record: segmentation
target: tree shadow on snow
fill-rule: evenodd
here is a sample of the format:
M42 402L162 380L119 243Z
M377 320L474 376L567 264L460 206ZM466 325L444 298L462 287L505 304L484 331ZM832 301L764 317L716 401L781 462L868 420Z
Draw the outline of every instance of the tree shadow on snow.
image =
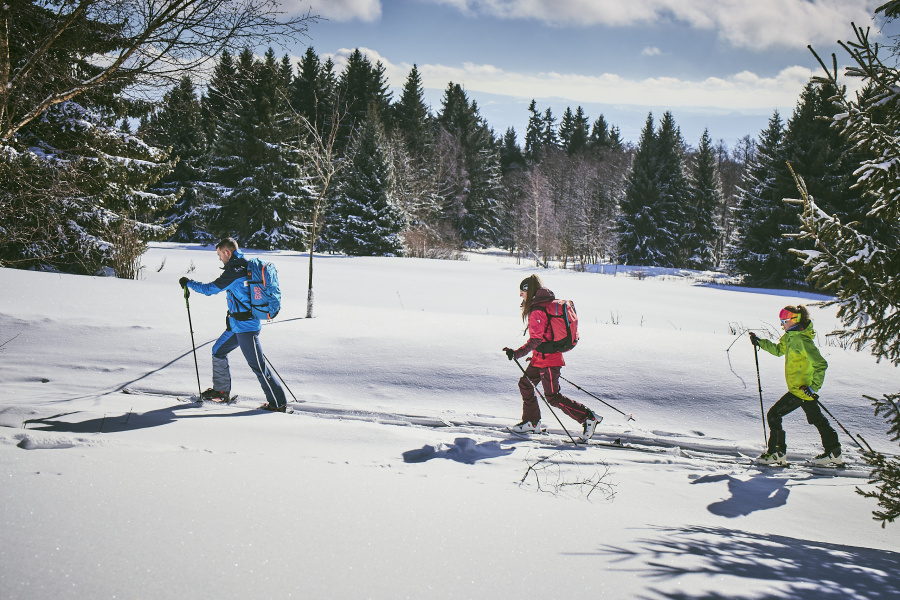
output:
M621 564L621 569L692 591L648 589L652 595L639 597L643 600L736 600L758 598L760 589L767 589L765 598L782 598L820 600L843 600L847 598L865 598L869 600L886 600L900 597L900 579L897 575L900 553L896 552L806 540L784 536L759 534L726 528L696 526L681 528L656 528L657 536L636 540L639 549L604 546L595 554L613 558L612 562ZM739 589L748 589L746 595L738 594ZM629 561L642 564L628 566Z
M786 504L790 491L786 486L787 480L760 475L744 481L729 474L718 475L705 475L694 480L691 484L711 483L727 481L731 497L711 504L706 508L713 514L729 518L744 516L756 511L770 509L782 506Z
M220 413L201 411L190 414L178 414L182 411L194 409L196 412L196 405L183 403L178 404L141 413L123 413L109 414L80 421L63 420L60 418L78 414L79 412L63 413L47 417L26 420L23 425L27 430L61 432L82 434L122 432L166 425L182 419L235 417L252 415L264 412L251 410L238 412Z
M407 463L419 463L438 458L448 459L467 464L473 464L480 460L494 458L511 454L515 450L501 447L498 441L484 442L480 444L469 438L456 438L452 445L440 444L436 446L426 445L420 449L403 452L403 460Z

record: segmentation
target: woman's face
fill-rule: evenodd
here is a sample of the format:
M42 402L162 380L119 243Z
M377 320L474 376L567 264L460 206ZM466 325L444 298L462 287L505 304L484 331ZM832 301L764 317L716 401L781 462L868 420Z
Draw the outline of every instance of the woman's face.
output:
M524 290L520 290L520 298L525 299L527 295L527 291Z

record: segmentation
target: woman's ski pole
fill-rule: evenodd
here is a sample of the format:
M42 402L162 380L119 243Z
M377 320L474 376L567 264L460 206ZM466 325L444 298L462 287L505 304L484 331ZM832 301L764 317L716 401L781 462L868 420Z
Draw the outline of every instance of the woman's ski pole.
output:
M202 395L196 351L196 347L194 339L194 335L189 304L189 289L184 285L184 296L186 304L189 322L189 326L192 343L192 347L195 365L195 369L198 387L198 401L200 401Z
M765 416L762 394L760 372L758 358L758 346L753 343L756 366L761 413L762 421L764 432L764 446L768 444L768 439Z
M627 421L635 420L632 414L627 414L622 411L609 403L564 377L560 376L561 380L562 379L577 389L585 393L606 405L614 410L627 417Z
M814 399L819 405L850 438L864 453L869 453L874 454L874 451L863 438L859 436L862 441L867 445L864 448L856 439L824 405L819 399L818 394L813 394Z
M578 444L553 410L549 403L541 392L531 379L528 378L524 369L519 362L518 359L514 359L516 364L520 369L525 377L530 382L532 386L547 406L551 413L553 414L557 421L566 433L573 444L578 445Z

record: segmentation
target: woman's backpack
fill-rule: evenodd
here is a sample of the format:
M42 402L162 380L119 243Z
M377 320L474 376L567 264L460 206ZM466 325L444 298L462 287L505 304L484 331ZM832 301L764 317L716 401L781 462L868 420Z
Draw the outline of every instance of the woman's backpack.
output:
M550 335L549 339L538 346L537 351L546 354L569 351L576 346L579 340L577 312L572 301L555 299L543 306L537 307L536 310L543 310L548 316L548 327Z

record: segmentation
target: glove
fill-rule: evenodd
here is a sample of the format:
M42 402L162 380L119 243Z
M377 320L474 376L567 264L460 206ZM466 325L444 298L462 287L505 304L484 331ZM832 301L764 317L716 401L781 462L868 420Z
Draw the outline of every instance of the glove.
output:
M187 282L191 280L190 279L186 277L182 277L179 279L179 283L182 288L186 288Z
M759 343L759 339L756 335L755 333L751 332L749 334L750 340L753 345L758 347L760 345Z
M515 355L515 351L507 347L503 348L503 350L506 353L508 360L512 361Z
M806 394L814 400L818 400L819 396L819 395L812 390L809 386L801 386L800 389Z

